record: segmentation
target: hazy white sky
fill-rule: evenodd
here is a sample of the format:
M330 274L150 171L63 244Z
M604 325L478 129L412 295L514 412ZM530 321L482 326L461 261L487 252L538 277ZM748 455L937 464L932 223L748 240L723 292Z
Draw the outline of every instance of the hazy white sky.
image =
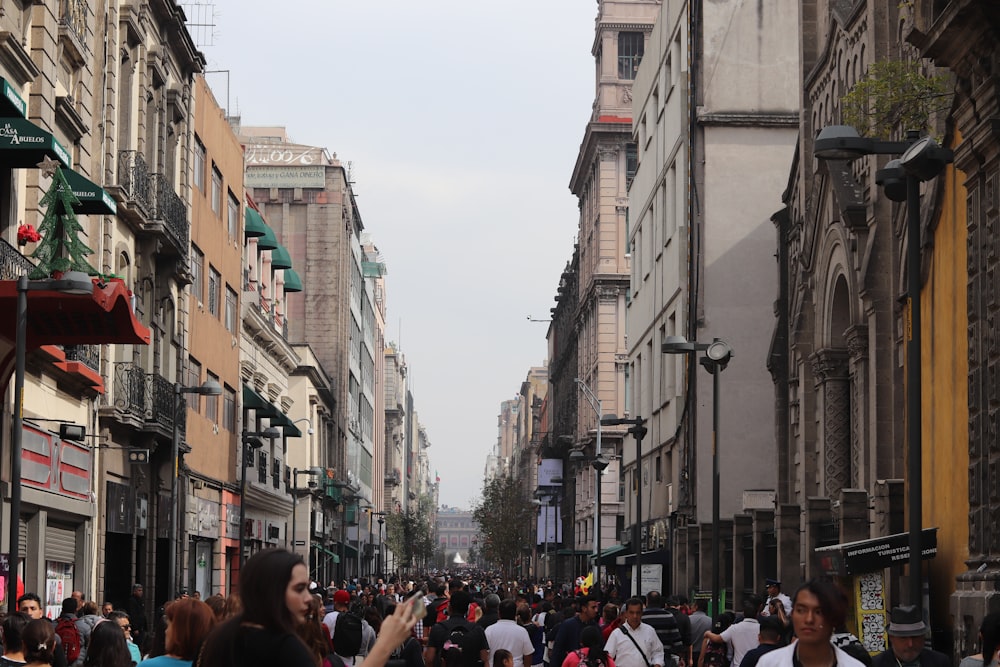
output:
M548 318L560 273L570 256L577 227L577 204L567 187L594 97L593 38L597 3L583 0L352 0L217 0L205 13L185 2L191 23L215 23L211 34L192 27L212 69L229 73L207 75L219 102L241 116L244 125L284 125L295 142L323 146L351 164L362 220L387 262L388 340L399 342L408 364L416 408L431 442L431 466L441 474L440 503L467 508L479 495L486 456L496 442L499 402L515 396L530 367L540 365L546 358L545 324L528 322L526 317Z

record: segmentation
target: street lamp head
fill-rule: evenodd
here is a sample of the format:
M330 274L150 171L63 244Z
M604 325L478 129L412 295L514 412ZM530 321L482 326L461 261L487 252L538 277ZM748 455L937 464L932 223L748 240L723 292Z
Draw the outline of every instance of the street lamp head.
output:
M721 339L717 339L708 345L705 353L708 358L716 364L724 367L733 356L733 351L731 346Z
M936 177L944 170L945 166L953 160L953 154L951 150L942 148L929 136L925 136L912 144L903 154L899 161L902 168L907 174L915 177L922 181L927 181Z
M609 465L610 461L601 453L591 462L591 466L599 473L603 472Z
M262 437L272 440L280 439L282 436L282 431L276 427L270 426L261 433Z
M78 295L88 295L93 294L94 288L94 284L90 276L83 272L79 271L67 271L59 278L48 281L47 289L67 294Z
M312 426L311 418L301 418L293 421L293 425L305 421L307 424L307 434L313 435L315 432Z
M854 127L846 125L832 125L823 128L814 142L814 154L818 159L827 160L853 160L872 153L871 140L861 137Z
M210 377L199 387L200 391L198 393L208 396L218 396L222 394L222 388L217 380Z
M661 347L661 352L668 354L680 354L689 353L695 351L695 344L690 342L683 336L672 335L664 338Z
M586 456L581 449L574 449L570 454L568 459L572 462L581 462L585 460Z
M888 162L885 167L876 171L876 184L882 187L886 195L891 201L902 202L906 200L907 191L906 178L906 173L899 159L893 159Z

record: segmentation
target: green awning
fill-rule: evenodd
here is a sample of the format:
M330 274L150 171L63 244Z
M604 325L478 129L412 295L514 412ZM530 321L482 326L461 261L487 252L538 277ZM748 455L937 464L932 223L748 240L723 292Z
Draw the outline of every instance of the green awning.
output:
M289 252L280 244L272 250L271 257L271 265L273 269L288 269L292 268L292 262Z
M0 76L0 88L2 88L2 96L0 96L0 116L7 117L26 117L27 105L14 86L13 86L5 79Z
M258 238L266 235L267 227L259 213L248 205L245 210L245 221L244 236L249 238L252 237Z
M274 232L270 227L265 224L265 234L258 238L257 243L258 250L273 250L279 247L280 245Z
M290 268L284 270L284 290L286 293L301 292L303 291L303 285L300 277L294 269Z
M358 550L354 547L349 544L345 543L341 543L341 547L344 549L345 557L349 559L352 558L356 558L358 554Z
M630 548L619 544L616 544L605 549L601 553L601 559L603 560L609 558L613 556L617 556L623 553L630 552Z
M302 435L301 431L297 428L291 419L285 414L277 410L277 414L273 415L271 419L271 426L278 426L282 427L284 434L290 437L301 437Z
M332 559L332 563L336 564L340 564L340 559L339 555L327 549L321 545L317 543L312 543L312 548L326 555Z
M75 212L81 214L115 214L117 209L116 203L107 191L72 169L64 169L63 173L74 194L81 203L73 207Z
M277 414L281 414L277 408L265 398L248 385L243 384L243 408L255 410L258 417L273 417Z
M10 168L33 168L46 157L56 159L65 167L70 167L71 157L51 133L41 128L25 118L17 117L0 118L0 165Z

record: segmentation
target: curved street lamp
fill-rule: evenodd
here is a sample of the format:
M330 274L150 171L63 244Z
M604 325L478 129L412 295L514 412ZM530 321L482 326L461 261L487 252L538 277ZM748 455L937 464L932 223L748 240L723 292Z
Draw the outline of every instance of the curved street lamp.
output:
M667 354L692 354L698 352L705 352L699 362L713 377L713 424L712 457L712 609L710 613L714 615L720 613L719 605L721 564L719 531L720 513L719 435L720 429L720 383L721 373L727 366L733 355L732 347L722 339L716 338L710 343L689 342L684 336L666 336L661 346L661 352Z
M894 201L906 200L907 212L907 239L906 256L909 320L906 324L907 334L906 359L906 421L908 469L909 539L910 544L909 565L910 582L909 602L922 611L922 487L921 386L920 229L920 183L935 178L953 161L953 151L939 146L930 136L920 137L918 132L908 131L906 141L886 141L862 137L852 126L835 125L822 128L814 144L814 156L822 160L851 160L870 155L901 155L876 173L876 182L884 187L889 198ZM905 190L901 185L901 179L905 179Z

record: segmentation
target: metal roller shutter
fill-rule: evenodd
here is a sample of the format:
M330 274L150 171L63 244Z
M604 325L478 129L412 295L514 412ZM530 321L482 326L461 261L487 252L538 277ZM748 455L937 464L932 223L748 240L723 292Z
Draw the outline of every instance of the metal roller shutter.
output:
M18 557L23 560L27 557L28 525L23 519L19 519L19 540Z
M45 560L69 563L74 563L76 559L76 528L58 526L49 524L45 532Z

